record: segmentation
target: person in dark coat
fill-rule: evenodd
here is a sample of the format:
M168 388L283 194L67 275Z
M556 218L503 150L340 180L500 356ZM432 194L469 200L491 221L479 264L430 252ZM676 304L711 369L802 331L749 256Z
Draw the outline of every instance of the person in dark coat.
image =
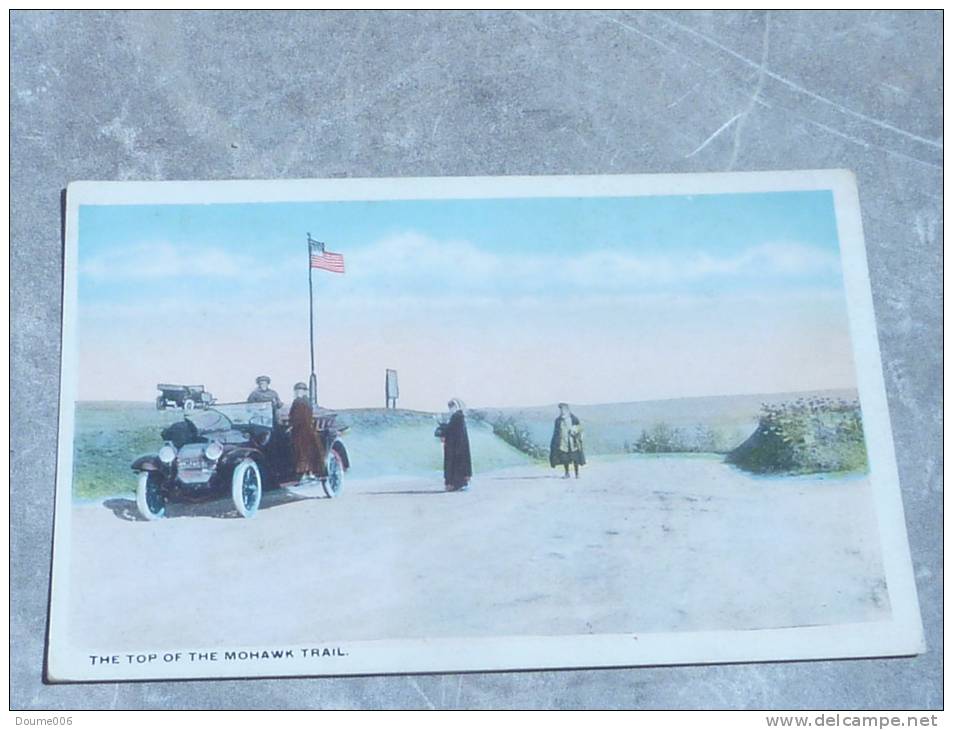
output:
M277 424L278 412L283 405L277 392L270 388L271 378L266 375L261 375L256 378L256 389L251 392L246 401L250 403L259 402L270 402L272 405L273 415Z
M564 478L569 478L569 469L571 464L576 478L579 478L579 467L586 463L583 447L582 427L579 420L571 411L567 403L559 403L560 414L555 420L553 433L550 446L550 463L553 468L561 464L564 468Z
M440 430L442 439L444 443L444 478L445 488L449 491L468 491L470 480L472 476L472 463L467 429L463 409L463 403L458 399L452 399L448 404L451 415L448 423L442 426Z
M322 439L315 429L313 410L308 397L308 386L300 381L294 387L295 398L292 404L289 414L289 422L295 461L296 465L295 469L299 476L299 480L305 473L320 477L326 476L325 458L326 454Z

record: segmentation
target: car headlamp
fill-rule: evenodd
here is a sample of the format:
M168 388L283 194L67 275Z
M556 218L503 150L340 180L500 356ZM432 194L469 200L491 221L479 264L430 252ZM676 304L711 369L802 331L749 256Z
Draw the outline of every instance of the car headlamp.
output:
M159 449L158 456L161 461L166 464L171 464L174 460L176 455L176 451L174 447L168 444L166 444Z
M206 458L212 461L217 461L222 456L223 450L222 444L216 441L212 441L205 449L205 454Z

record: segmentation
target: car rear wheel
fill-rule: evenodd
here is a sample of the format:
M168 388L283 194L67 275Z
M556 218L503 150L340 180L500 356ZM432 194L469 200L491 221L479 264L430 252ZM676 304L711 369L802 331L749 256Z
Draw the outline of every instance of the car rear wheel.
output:
M257 464L251 459L245 459L235 468L232 478L232 495L233 503L240 516L248 518L254 516L260 504L262 492L262 478Z
M156 400L156 406L158 410L164 410L166 406L165 400L164 396L159 395Z
M144 471L139 473L136 495L137 509L146 520L158 520L165 516L166 498L161 491L161 476L153 471Z
M321 481L325 493L328 498L332 498L338 496L343 489L344 471L343 461L339 453L332 447L328 454L327 465L327 477Z
M184 410L189 411L194 410L195 403L193 399L189 398L184 401L183 406Z

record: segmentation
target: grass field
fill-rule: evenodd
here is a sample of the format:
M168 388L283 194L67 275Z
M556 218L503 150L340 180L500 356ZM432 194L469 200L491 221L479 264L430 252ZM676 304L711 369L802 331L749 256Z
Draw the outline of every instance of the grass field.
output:
M182 417L180 412L158 411L153 403L119 402L82 402L76 404L75 423L73 477L73 497L81 500L134 492L136 480L130 465L135 458L146 453L154 453L162 445L160 430Z

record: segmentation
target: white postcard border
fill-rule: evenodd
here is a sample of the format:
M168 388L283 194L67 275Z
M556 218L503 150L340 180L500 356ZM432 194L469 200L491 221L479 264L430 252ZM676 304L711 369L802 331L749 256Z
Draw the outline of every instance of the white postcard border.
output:
M879 351L855 178L848 170L815 170L778 172L589 176L350 179L263 181L115 182L71 182L67 193L59 434L47 678L51 681L104 681L158 679L476 671L794 660L909 655L925 651L922 624L912 568ZM126 652L118 650L118 663L92 665L89 653L70 648L67 622L70 603L69 560L77 354L77 283L78 209L83 205L187 204L271 202L493 198L651 196L792 191L797 190L832 190L834 197L851 336L870 467L870 477L891 611L890 621L757 630L640 634L474 638L322 643L316 646L272 646L199 647L187 650L160 647L131 655L157 655L149 661L125 660ZM281 658L191 659L187 655L230 652L291 651Z

